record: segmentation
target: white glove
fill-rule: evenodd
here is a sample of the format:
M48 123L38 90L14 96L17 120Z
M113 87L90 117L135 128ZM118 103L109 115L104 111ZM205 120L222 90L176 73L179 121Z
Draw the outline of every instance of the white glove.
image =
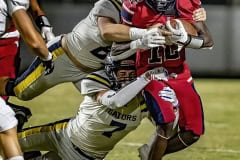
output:
M174 90L169 87L165 87L159 92L159 96L164 100L172 103L174 107L178 107L179 105L178 100L174 91Z
M176 22L176 29L171 26L170 20L169 19L166 23L166 26L169 31L173 33L172 36L170 36L172 43L180 45L184 45L183 46L187 44L188 44L189 40L190 40L188 34L185 29L181 21L177 19L175 20Z
M156 68L155 68L151 70L149 70L142 74L141 77L142 77L149 81L154 80L158 80L167 81L168 79L168 73L166 69L162 67L158 67Z
M145 49L157 47L164 45L166 42L165 37L160 34L158 28L152 28L150 29L149 29L145 35L141 38L131 42L130 44L130 48L133 49Z
M41 28L41 34L42 36L45 40L47 42L53 39L55 36L52 31L52 27L44 26Z

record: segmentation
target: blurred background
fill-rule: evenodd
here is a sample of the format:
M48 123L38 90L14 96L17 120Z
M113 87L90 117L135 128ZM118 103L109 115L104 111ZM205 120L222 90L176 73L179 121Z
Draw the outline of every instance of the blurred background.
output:
M207 20L206 22L213 37L215 44L213 50L197 50L187 49L187 59L192 71L194 77L223 78L240 78L240 44L240 23L238 20L240 16L240 0L202 0L202 6L206 9L207 13ZM57 35L70 32L75 25L82 19L87 16L89 10L93 7L95 0L42 0L41 4L54 28L55 35ZM29 65L29 51L25 49L24 43L22 47L23 48L21 53L23 58L22 63L23 70L28 63Z

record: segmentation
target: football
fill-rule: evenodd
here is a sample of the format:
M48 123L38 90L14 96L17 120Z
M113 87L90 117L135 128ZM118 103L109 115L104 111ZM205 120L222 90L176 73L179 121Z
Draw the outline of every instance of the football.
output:
M189 22L188 21L179 19L182 23L185 29L188 33L188 34L192 35L197 36L197 31L193 25ZM173 20L170 20L170 23L174 29L176 27L176 23L175 19L171 19Z

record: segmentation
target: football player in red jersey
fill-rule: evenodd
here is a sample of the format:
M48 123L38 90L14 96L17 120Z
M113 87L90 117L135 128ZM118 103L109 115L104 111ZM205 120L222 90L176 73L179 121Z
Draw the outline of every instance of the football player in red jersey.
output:
M204 132L204 127L203 110L201 100L194 86L193 80L185 58L185 49L186 47L198 49L203 48L212 48L213 42L211 35L205 23L201 21L196 22L193 18L193 11L201 7L201 3L200 0L127 0L123 3L123 7L121 13L124 24L140 28L148 28L157 24L165 25L167 29L173 33L170 38L173 45L166 45L149 49L139 50L137 52L136 64L138 75L152 68L161 66L167 69L169 76L168 80L163 82L157 81L150 83L145 89L146 103L150 103L148 106L157 125L157 132L151 145L150 144L148 159L154 160L159 159L166 154L178 151L187 147L197 141ZM179 132L174 136L170 138L168 132L166 125L171 124L175 118L174 113L170 111L159 102L156 88L162 85L167 85L173 88L179 101ZM196 29L198 34L197 36L189 35L186 31L181 21L177 21L177 26L175 30L169 23L171 19L181 19L186 20L192 24ZM161 114L156 115L156 112Z

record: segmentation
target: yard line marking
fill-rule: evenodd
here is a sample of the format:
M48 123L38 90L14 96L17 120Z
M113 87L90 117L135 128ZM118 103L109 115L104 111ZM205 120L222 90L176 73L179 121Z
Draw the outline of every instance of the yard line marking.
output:
M240 154L240 151L239 150L227 149L212 149L214 148L210 149L212 148L207 148L205 149L201 148L202 151L211 152L225 153L229 153ZM194 149L197 150L199 151L199 148Z
M191 148L191 150L195 151L195 150L199 151L199 149L203 151L210 152L226 153L229 153L240 154L240 150L226 149L221 149L205 148L201 148L195 147L197 148ZM139 147L143 145L142 143L126 142L121 142L120 145L135 147Z
M119 144L127 146L139 147L144 144L141 143L138 143L130 142L122 142Z

